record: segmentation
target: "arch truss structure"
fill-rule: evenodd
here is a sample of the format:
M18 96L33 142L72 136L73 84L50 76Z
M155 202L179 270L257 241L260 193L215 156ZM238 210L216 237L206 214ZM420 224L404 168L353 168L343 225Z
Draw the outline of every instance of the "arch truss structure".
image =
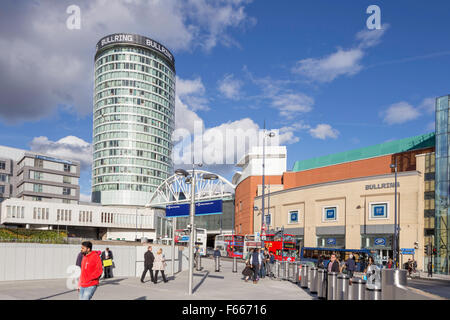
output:
M156 207L165 207L166 205L170 205L191 202L191 185L189 177L192 177L192 171L188 171L190 175L188 178L174 174L163 182L154 193L147 206ZM231 199L234 193L235 185L234 185L222 176L217 175L218 179L214 180L209 180L203 179L203 174L211 174L213 173L201 170L195 170L195 201L205 201L217 199Z

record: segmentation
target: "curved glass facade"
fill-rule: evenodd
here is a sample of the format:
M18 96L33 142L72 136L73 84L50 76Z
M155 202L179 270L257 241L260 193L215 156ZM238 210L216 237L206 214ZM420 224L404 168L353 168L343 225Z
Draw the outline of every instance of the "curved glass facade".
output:
M143 205L147 204L156 188L167 178L172 170L171 158L172 148L171 136L174 128L175 82L175 70L173 60L169 59L159 50L138 43L117 41L103 46L97 52L95 60L94 112L93 121L93 161L92 184L92 201L108 205Z
M449 203L450 189L450 166L449 153L450 145L449 141L450 131L450 96L446 96L436 99L436 152L435 197L435 247L437 252L435 259L435 273L449 274L449 261L450 257L449 252L450 241L449 236L449 224L448 224L450 213Z

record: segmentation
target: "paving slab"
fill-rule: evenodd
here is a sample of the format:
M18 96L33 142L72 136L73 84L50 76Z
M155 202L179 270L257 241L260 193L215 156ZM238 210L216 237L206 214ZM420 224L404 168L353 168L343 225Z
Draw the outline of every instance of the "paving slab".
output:
M214 271L214 261L210 259L202 259L203 271L194 271L193 295L188 295L188 272L184 271L169 277L169 283L163 283L160 275L157 285L151 282L147 273L146 283L141 283L139 278L117 278L102 280L92 300L250 300L310 300L315 299L296 284L286 281L272 280L266 277L255 284L251 281L245 282L241 273L244 265L239 263L237 274L232 272L232 261L223 259L220 273ZM41 280L6 282L0 282L0 299L5 300L78 300L78 291L67 289L65 278L55 280Z

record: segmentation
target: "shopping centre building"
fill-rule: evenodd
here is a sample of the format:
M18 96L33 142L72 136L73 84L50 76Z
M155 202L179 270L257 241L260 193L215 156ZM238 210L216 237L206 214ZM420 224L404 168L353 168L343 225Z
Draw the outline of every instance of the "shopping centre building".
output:
M364 148L296 162L292 171L270 169L271 173L265 177L266 187L264 200L265 214L264 221L269 232L283 228L285 233L292 234L297 238L298 247L312 247L358 249L371 249L382 263L393 256L393 247L395 208L395 193L397 189L397 216L399 227L399 248L414 249L414 255L400 255L400 263L413 258L417 261L419 269L424 269L430 257L425 254L425 245L435 245L437 241L435 234L435 180L435 132L422 135L384 143ZM236 184L235 205L236 216L235 233L242 234L261 232L262 217L262 175L247 176L241 172L235 176L232 182ZM436 272L447 273L448 269L444 260L437 262L441 258L437 256L433 260ZM395 188L395 169L391 165L397 163L397 188ZM277 156L269 152L268 159L269 166L274 164L270 159ZM247 168L250 162L241 167Z

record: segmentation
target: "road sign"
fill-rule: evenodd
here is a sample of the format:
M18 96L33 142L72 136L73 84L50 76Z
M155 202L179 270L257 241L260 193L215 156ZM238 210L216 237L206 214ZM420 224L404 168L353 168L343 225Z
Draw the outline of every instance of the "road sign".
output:
M400 250L400 254L405 255L414 255L415 253L415 249L413 248L401 248Z
M195 205L195 215L198 216L203 215L222 214L222 200L211 200L213 201L197 202ZM190 203L186 203L182 204L166 205L166 217L184 217L189 216L190 212Z

